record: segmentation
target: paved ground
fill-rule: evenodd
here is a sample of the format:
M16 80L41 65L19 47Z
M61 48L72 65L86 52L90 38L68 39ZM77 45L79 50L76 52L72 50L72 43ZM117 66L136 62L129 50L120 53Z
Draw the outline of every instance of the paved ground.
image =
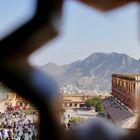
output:
M96 113L94 109L89 111L79 110L77 112L72 109L67 109L66 113L65 114L66 118L65 122L68 123L68 115L70 115L70 117L77 116L81 117L85 120L94 119L92 118L97 118L97 114L99 113ZM122 125L119 127L126 128L136 128L136 122L137 118L135 115L134 117L130 117L130 118L125 120L124 122L123 120L123 125Z
M67 109L67 111L65 113L66 119L69 114L71 117L76 116L82 117L84 120L92 119L98 116L97 115L97 114L94 109L88 111L84 110L79 110L75 111L72 109Z

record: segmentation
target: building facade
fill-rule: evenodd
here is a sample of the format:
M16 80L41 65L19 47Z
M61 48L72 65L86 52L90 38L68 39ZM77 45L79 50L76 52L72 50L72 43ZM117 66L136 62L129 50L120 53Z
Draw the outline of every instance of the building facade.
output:
M111 94L118 100L123 104L129 108L134 111L136 108L136 99L138 95L140 92L140 75L136 74L112 74L112 92Z
M12 93L7 93L7 97L5 101L7 105L9 104L10 106L10 104L14 106L17 104L22 105L30 105L30 102L26 99L25 98L18 95L19 94L14 93L10 92Z
M61 103L63 107L74 108L78 108L82 107L85 103L85 101L94 97L97 97L104 98L104 97L100 95L91 94L87 95L89 94L61 94L60 99Z

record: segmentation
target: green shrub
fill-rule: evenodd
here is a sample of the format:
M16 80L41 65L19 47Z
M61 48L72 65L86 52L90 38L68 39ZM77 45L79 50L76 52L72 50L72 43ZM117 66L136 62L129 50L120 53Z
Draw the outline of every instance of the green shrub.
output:
M79 117L71 117L69 120L69 122L83 122L83 118Z

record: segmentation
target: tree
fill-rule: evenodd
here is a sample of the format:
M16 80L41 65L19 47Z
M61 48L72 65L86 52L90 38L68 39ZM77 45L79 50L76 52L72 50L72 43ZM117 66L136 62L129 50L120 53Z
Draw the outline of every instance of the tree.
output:
M106 112L105 111L104 107L101 102L98 102L95 107L97 112L102 113Z
M93 106L93 104L92 100L88 100L85 102L85 106L89 108Z
M85 106L90 107L96 107L96 105L99 101L100 103L100 99L96 97L94 98L89 99L85 102Z
M95 107L96 112L102 113L106 112L105 111L104 107L101 101L98 97L96 97L94 98L89 99L85 102L85 106L90 107L88 108L93 107Z

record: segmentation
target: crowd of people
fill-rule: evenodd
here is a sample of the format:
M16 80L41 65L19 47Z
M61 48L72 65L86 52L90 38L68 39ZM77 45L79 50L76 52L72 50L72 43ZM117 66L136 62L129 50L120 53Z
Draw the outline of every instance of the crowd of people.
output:
M36 118L37 114L35 112L31 114L28 114L24 112L24 111L20 109L22 108L13 110L10 106L8 106L6 111L2 112L0 112L0 140L37 140L38 138L38 122L39 122Z

